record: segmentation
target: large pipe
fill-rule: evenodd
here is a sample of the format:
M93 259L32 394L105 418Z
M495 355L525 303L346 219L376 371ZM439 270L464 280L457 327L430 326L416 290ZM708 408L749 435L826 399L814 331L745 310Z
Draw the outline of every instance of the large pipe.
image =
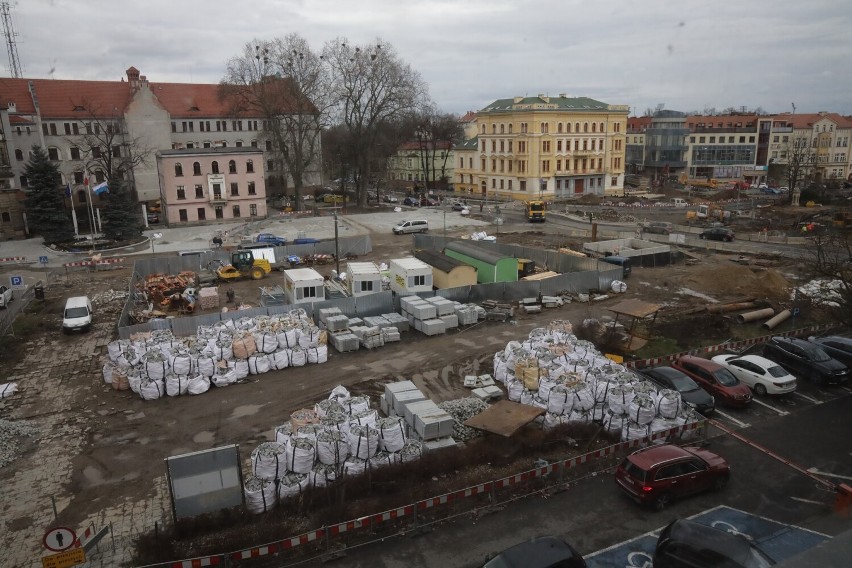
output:
M736 318L738 323L744 323L772 317L775 313L773 308L763 308L765 309L758 310L737 315Z
M791 310L784 310L771 319L763 323L762 326L764 329L771 330L779 324L791 317Z
M709 313L724 313L726 312L743 310L753 308L756 306L756 302L751 301L747 302L726 304L708 304L705 309Z

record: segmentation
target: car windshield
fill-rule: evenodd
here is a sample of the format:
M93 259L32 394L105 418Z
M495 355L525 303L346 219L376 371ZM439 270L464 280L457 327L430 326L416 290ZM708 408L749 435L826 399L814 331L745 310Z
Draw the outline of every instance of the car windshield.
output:
M776 365L777 366L772 366L767 369L768 374L773 377L778 378L783 377L788 375L787 371L781 367Z
M830 360L831 358L825 351L818 347L813 346L808 346L804 348L807 354L809 359L816 362L825 362Z
M80 318L85 317L89 314L87 308L83 307L77 307L73 308L65 309L65 318L67 319Z
M739 380L729 371L726 369L717 369L713 374L716 379L721 385L726 386L735 386L739 384Z

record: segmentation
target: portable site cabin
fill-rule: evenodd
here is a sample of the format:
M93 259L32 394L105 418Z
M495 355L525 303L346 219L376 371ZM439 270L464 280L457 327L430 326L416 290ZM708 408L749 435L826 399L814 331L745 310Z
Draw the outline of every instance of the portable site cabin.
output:
M424 262L412 257L404 257L406 258L394 259L389 261L390 283L391 290L399 294L405 294L432 291L433 285L433 278L432 267Z
M299 268L284 271L284 289L288 302L292 304L316 302L325 300L325 294L324 279L322 275L312 268Z
M443 289L474 285L477 285L477 279L476 268L461 261L443 254L427 250L420 250L415 253L416 258L428 264L432 267L433 280L433 286L439 289Z
M377 265L372 262L349 262L347 265L347 277L346 281L349 294L354 297L380 292L382 291L382 284L380 271Z
M457 241L451 241L446 244L444 253L448 256L459 260L476 268L477 272L477 283L509 282L518 280L518 260L512 256L507 257L495 250L491 250L467 242Z

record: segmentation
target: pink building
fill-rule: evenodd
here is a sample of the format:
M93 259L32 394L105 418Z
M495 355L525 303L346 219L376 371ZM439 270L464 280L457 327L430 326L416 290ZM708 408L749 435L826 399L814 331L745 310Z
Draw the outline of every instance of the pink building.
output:
M157 154L161 199L161 214L165 223L170 226L210 224L241 219L265 218L267 214L263 154L260 149L252 147L217 147L189 149L160 150Z

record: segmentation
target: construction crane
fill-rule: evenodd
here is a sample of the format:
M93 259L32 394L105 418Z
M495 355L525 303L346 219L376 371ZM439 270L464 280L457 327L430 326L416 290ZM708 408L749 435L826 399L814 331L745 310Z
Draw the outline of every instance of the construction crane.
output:
M22 70L17 50L16 39L17 34L14 30L10 12L10 6L9 2L0 2L0 18L2 18L3 34L6 39L6 43L11 77L18 78L22 78Z

